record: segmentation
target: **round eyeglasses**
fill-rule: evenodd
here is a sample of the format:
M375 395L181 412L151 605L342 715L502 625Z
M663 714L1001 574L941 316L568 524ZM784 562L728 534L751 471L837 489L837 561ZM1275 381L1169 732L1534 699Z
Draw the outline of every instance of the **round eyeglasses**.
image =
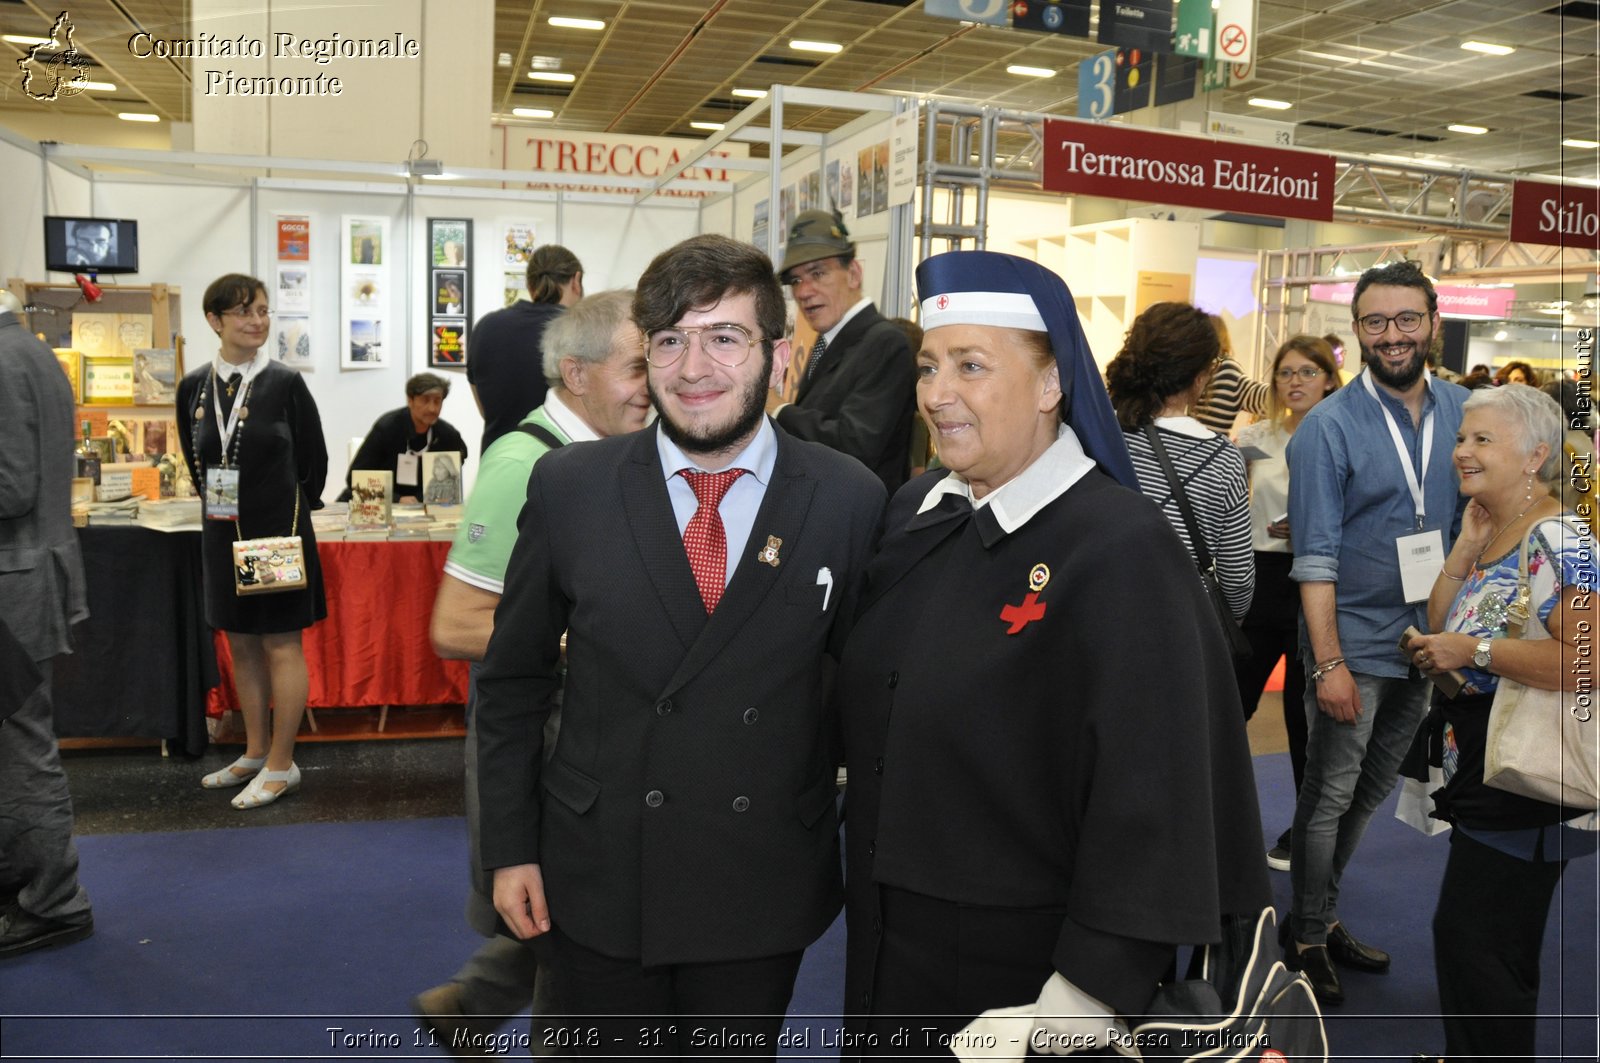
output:
M1296 379L1304 381L1311 381L1324 374L1324 370L1315 366L1304 366L1297 368L1281 368L1274 373L1275 379L1280 382L1287 383Z
M704 326L659 329L646 334L646 359L654 368L667 368L678 362L689 349L692 338L698 336L701 350L713 360L726 368L736 368L746 361L756 340L752 333L740 325L731 323L718 323Z
M1389 323L1393 322L1400 332L1409 334L1417 331L1427 315L1414 311L1403 311L1395 315L1369 314L1358 318L1357 322L1364 333L1374 337L1386 331Z

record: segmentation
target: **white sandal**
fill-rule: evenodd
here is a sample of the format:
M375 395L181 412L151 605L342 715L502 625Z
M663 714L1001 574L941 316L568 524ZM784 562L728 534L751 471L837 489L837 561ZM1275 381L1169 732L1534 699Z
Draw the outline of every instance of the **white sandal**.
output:
M202 787L210 789L228 788L245 784L264 768L266 757L250 758L241 756L229 765L215 772L205 775L201 781Z
M301 772L297 765L291 762L291 767L285 771L261 770L246 788L232 799L231 804L235 809L246 810L268 805L298 789L301 782ZM265 783L284 783L283 789L276 791L265 789Z

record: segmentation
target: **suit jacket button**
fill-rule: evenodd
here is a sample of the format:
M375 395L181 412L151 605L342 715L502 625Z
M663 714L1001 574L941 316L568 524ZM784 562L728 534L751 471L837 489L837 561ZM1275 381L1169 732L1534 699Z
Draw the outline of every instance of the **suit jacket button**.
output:
M759 718L759 713L756 708L752 707L746 709L743 715L743 722L748 725L754 724Z
M732 802L732 807L735 812L740 813L747 811L750 806L750 800L745 796L739 796Z
M658 790L651 790L645 796L645 802L649 807L654 808L660 807L664 802L664 794Z
M874 775L883 775L884 759L880 757L875 759L874 766Z
M875 855L875 841L869 843L867 851L867 855L871 857Z
M674 708L673 704L670 699L664 699L655 706L656 714L660 717L664 717L670 714Z
M891 671L887 684L889 689L895 689L898 684L898 671Z

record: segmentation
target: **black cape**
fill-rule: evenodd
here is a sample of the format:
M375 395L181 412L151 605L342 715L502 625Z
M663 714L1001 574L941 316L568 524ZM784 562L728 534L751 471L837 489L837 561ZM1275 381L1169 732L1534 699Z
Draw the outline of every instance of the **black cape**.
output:
M1039 957L1080 988L1127 1016L1145 1007L1177 946L1217 941L1225 914L1256 915L1270 900L1251 762L1230 657L1188 554L1158 508L1095 469L1008 535L989 511L949 498L925 515L914 514L943 469L907 484L891 503L882 549L868 568L863 604L840 664L838 692L847 750L847 1010L859 1010L874 984L879 883L949 901L1001 909L1057 908L1067 912L1056 940L1039 942ZM1030 589L1030 575L1042 564L1050 573L1035 602L1044 614L1009 634ZM1024 1005L1028 1000L995 1000L989 1006Z

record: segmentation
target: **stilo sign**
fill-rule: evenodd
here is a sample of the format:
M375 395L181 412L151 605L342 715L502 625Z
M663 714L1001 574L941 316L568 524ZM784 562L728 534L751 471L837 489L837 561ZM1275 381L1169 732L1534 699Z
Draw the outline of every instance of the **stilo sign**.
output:
M1510 236L1514 242L1544 244L1594 250L1600 250L1600 188L1518 180L1514 182Z
M1043 183L1045 190L1268 216L1331 221L1335 159L1330 155L1268 148L1129 128L1060 120L1046 120Z

